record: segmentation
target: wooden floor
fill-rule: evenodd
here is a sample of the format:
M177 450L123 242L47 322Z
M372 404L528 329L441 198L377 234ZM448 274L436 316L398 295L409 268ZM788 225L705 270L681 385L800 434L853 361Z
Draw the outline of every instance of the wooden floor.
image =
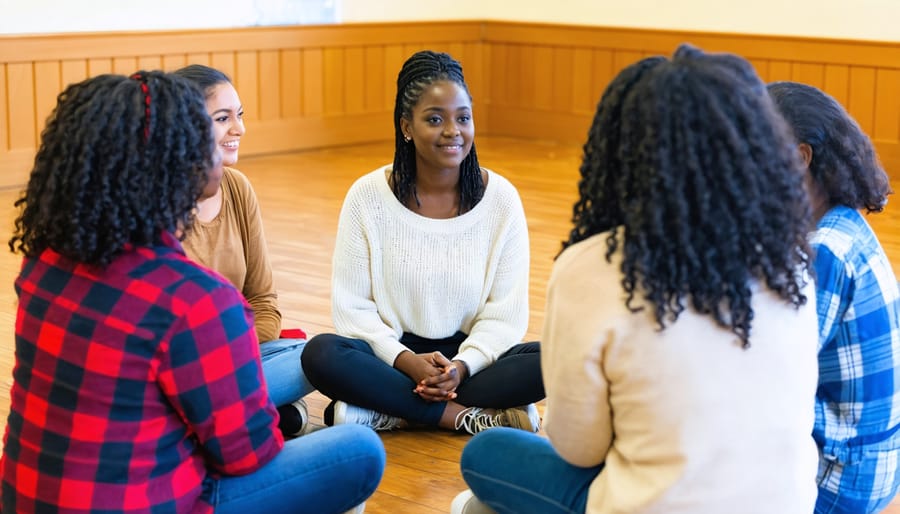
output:
M311 334L333 330L330 314L330 264L339 210L346 190L357 177L392 160L393 143L382 143L293 154L241 159L238 167L250 177L260 199L286 327L301 327ZM571 207L576 197L576 187L581 148L577 145L498 138L479 137L477 144L481 164L501 173L517 186L524 202L531 238L531 315L527 339L538 339L543 318L545 288L553 260L570 227ZM367 503L368 514L447 513L454 494L465 488L458 469L459 452L470 437L434 431L406 431L381 434L388 453L388 467L379 489ZM13 358L15 298L12 284L21 259L5 251L0 254L0 304L0 429L6 424ZM900 199L893 200L883 214L869 218L892 260L895 272L900 271L900 211ZM0 191L0 215L11 228L16 191ZM315 392L308 398L314 423L319 424L327 399ZM885 513L900 514L900 498Z

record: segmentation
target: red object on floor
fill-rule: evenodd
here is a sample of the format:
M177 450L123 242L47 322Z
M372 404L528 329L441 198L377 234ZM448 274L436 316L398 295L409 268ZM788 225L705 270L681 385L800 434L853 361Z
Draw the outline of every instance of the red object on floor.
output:
M307 339L307 334L303 330L298 328L292 329L282 329L280 336L281 339Z

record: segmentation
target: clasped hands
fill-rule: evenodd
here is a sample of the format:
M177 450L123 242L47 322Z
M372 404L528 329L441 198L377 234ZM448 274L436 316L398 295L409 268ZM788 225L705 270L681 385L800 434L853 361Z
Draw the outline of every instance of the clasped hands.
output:
M410 351L404 351L396 358L395 367L412 378L416 385L412 392L427 401L449 401L455 399L457 395L455 391L462 381L467 377L468 369L462 361L451 361L439 351L417 354Z

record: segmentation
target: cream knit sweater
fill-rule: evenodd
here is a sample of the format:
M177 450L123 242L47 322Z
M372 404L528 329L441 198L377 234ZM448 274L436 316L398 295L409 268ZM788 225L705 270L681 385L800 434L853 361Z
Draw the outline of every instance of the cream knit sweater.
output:
M607 234L600 234L570 247L556 260L548 287L547 312L542 341L542 372L547 395L544 428L554 447L565 460L577 466L606 465L589 487L587 514L638 513L683 514L810 514L815 503L818 456L812 433L817 375L818 329L813 281L803 291L809 301L798 310L762 286L753 286L751 347L743 350L737 336L687 306L676 321L660 331L649 307L636 314L624 306L620 253L609 263L605 260Z
M529 245L524 211L516 189L508 180L488 170L488 180L483 198L472 210L452 219L434 219L421 216L409 210L396 199L388 184L387 175L390 167L386 166L360 177L348 191L341 211L333 259L332 306L334 325L338 334L367 341L381 360L390 365L406 347L398 340L404 332L434 339L448 337L460 330L468 335L455 358L464 362L472 375L494 362L499 355L521 340L527 328L528 315Z

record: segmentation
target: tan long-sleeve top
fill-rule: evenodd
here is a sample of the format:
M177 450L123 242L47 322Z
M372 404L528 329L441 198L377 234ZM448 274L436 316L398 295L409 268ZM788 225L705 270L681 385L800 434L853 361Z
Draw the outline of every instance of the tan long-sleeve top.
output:
M281 315L278 309L277 298L258 201L249 180L238 170L225 167L222 183L223 197L221 210L215 218L208 222L196 221L183 242L183 246L188 256L197 262L220 273L241 291L253 310L257 335L260 343L277 339L281 330Z
M570 247L556 260L549 283L541 353L547 406L543 425L554 447L565 460L580 467L606 464L589 488L587 514L633 513L698 514L810 514L815 503L818 456L812 433L817 382L817 323L814 285L811 280L803 291L809 301L797 310L761 285L753 285L752 307L754 313L749 349L743 349L737 336L687 306L676 321L660 331L651 307L635 314L624 305L620 254L606 262L607 234L600 234Z

